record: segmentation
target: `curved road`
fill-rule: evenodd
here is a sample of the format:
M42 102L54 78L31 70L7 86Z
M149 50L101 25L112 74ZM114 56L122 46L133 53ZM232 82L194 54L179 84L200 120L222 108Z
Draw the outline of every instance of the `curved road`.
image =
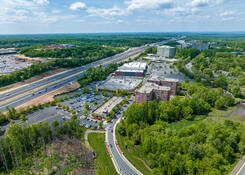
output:
M107 137L106 141L108 145L110 151L112 155L112 159L115 167L117 171L120 175L144 175L134 167L124 156L118 145L116 140L115 133L116 126L122 116L122 111L121 114L117 116L117 118L113 120L113 122L109 124L107 128L106 129L106 137ZM129 106L132 104L133 100L132 99L131 103L126 106L123 110L126 110L128 106Z

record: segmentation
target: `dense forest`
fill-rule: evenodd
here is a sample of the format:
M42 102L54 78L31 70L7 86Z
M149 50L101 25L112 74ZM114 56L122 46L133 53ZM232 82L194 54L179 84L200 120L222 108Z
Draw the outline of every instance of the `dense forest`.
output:
M76 47L78 48L67 48L52 50L54 49L45 49L47 45L35 45L28 47L24 47L20 49L20 53L30 57L58 58L66 58L70 57L74 58L91 59L96 59L109 57L123 51L123 49L102 46L94 44L89 44L81 43Z
M78 45L82 43L102 45L104 45L116 47L131 47L140 46L146 44L162 41L172 36L177 36L174 34L164 34L158 33L160 34L142 33L131 33L126 34L66 34L58 35L60 34L52 35L26 35L4 36L0 36L0 48L15 47L19 47L19 48L36 44L45 44L62 43L66 43Z
M156 120L151 121L152 123L139 119L138 121L132 120L133 115L125 114L126 118L118 127L120 133L131 141L134 146L142 147L143 153L141 154L147 154L148 159L147 162L150 162L150 166L153 170L151 174L157 175L174 174L182 175L186 174L191 175L199 174L212 175L221 175L229 173L236 162L245 152L245 129L243 125L228 120L223 122L215 122L211 121L207 122L200 122L184 128L177 132L173 129L170 129L167 122Z
M195 49L183 49L181 50L177 50L176 56L181 59L177 62L175 64L180 72L184 73L187 76L192 79L195 79L196 82L202 82L206 86L217 88L222 88L232 93L235 97L239 98L243 98L244 94L242 92L242 87L244 90L245 84L245 77L244 73L245 69L245 56L243 55L236 56L235 54L228 52L220 52L220 49L211 49L207 50L199 51ZM192 64L191 70L188 70L186 67L187 62Z

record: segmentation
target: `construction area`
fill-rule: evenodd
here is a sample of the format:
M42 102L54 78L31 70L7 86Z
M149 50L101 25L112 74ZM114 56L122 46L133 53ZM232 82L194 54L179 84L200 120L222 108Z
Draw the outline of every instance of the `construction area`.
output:
M41 155L39 159L39 157L34 160L31 158L33 162L30 171L31 174L66 174L89 175L95 175L96 171L94 163L94 153L91 151L89 151L83 147L83 143L81 140L67 136L64 139L54 138L51 143L46 145L46 148L44 152L41 152ZM66 168L70 166L75 168L70 168L68 169ZM74 160L72 159L74 156Z
M31 63L33 62L20 60L18 58L13 55L3 55L1 56L0 57L0 75L2 75L10 73L15 71L21 69L25 68L33 64Z
M96 114L104 118L116 107L124 100L124 97L113 97L105 103L99 108L95 111L94 110L94 114Z
M17 53L15 48L4 48L0 49L0 55L14 54Z

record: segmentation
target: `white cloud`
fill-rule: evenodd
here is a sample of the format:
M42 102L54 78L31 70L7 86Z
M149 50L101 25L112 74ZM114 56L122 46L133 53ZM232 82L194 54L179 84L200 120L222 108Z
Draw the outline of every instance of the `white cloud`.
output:
M236 13L233 11L224 11L226 12L221 12L220 15L222 17L232 16Z
M189 4L190 6L195 7L204 7L209 5L210 1L208 0L192 0Z
M77 16L71 15L51 15L47 13L43 12L33 12L33 13L35 16L35 18L30 19L33 21L45 23L50 23L57 22L63 20L69 20L77 18Z
M53 12L51 13L56 14L61 13L61 11L56 9L55 9L51 11Z
M173 4L173 1L171 0L129 0L131 1L126 1L126 3L128 6L128 10L134 10L139 9L144 10L151 9L149 10L158 9L164 9L171 8Z
M221 18L221 21L230 21L236 19L233 17L225 17Z
M33 2L35 2L37 4L42 5L46 5L50 3L49 0L33 0Z
M85 3L81 2L76 2L70 5L70 10L80 10L88 8L87 7Z
M125 23L125 21L123 20L117 20L116 23L119 24Z
M121 9L115 6L116 7L105 9L100 9L92 7L87 8L87 12L91 15L89 16L98 16L106 18L109 18L117 16L123 16L128 14L128 11L126 10Z

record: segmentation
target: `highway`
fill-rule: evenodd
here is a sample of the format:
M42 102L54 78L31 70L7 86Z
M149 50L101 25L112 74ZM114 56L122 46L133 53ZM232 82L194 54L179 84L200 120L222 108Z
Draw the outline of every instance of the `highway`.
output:
M76 80L80 77L84 75L84 73L88 68L102 65L104 67L108 66L110 64L119 62L124 60L130 57L143 52L143 51L148 47L145 46L134 49L132 49L116 55L90 63L81 67L72 69L43 79L32 83L28 85L22 86L18 88L8 92L0 94L0 111L5 111L7 106L10 108L16 107L22 104L31 100L63 86Z

